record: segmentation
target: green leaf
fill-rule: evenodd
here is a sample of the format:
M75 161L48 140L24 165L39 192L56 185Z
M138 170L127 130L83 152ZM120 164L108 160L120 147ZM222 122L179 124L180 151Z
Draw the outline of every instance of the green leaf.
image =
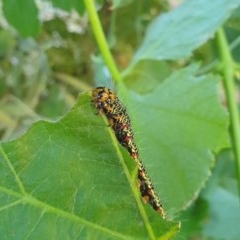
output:
M136 53L132 61L131 66L135 65L139 61L144 59L169 60L174 60L190 56L192 51L212 37L217 28L228 18L235 8L239 7L240 0L225 0L215 1L201 0L197 1L187 0L177 8L168 13L159 15L149 26L142 44Z
M34 1L30 0L3 0L3 12L6 18L11 25L15 27L20 34L21 36L26 37L35 35L39 32L40 24L38 18L38 11Z
M175 73L161 84L150 94L143 96L131 94L131 100L133 105L130 110L135 109L131 115L136 139L136 143L140 151L140 157L145 164L151 178L168 215L175 215L181 209L189 205L191 201L195 198L209 177L214 158L213 153L217 152L222 148L228 146L228 135L227 130L228 120L228 116L221 106L218 97L218 79L211 75L195 77L196 70L196 66L191 66Z
M78 102L70 112L58 122L53 123L41 121L34 124L25 135L14 141L0 144L0 233L6 239L43 239L72 239L167 239L175 234L178 227L177 223L166 222L148 205L143 205L140 199L136 184L135 174L135 164L126 151L117 142L111 130L102 116L95 115L96 111L91 105L89 94L84 94L79 97Z
M210 215L208 221L204 227L203 231L205 236L212 239L238 239L240 235L240 230L239 225L240 219L239 202L239 198L237 194L231 192L227 189L222 186L219 186L211 189L211 193L206 194L206 199L210 202L209 211ZM237 181L233 180L235 187L237 186Z
M208 214L206 217L207 221L202 221L203 228L202 232L203 236L209 238L218 240L219 239L238 239L240 235L240 230L239 226L240 220L240 210L239 205L238 186L232 153L229 151L225 151L221 154L214 171L214 173L208 183L207 187L200 196L208 203Z

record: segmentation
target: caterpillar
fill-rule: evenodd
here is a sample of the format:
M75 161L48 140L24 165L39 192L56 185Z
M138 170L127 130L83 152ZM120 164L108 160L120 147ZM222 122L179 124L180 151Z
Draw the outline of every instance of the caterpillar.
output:
M97 114L104 114L108 120L109 125L113 130L118 141L124 148L126 148L132 158L134 159L137 164L138 170L138 180L137 184L141 194L142 199L144 203L149 203L155 211L156 211L165 219L165 214L161 203L156 193L152 183L148 175L142 162L139 157L138 149L134 141L134 135L131 126L131 122L126 110L125 106L121 103L117 96L109 89L105 87L98 87L92 90L92 104L97 110Z

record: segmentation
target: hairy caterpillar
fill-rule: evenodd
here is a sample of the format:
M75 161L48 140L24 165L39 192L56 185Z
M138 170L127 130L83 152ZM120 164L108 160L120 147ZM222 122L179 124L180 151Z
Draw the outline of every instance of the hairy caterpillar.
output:
M92 103L97 110L98 115L104 113L108 120L109 124L112 128L118 141L122 146L126 148L130 155L135 161L137 163L138 171L138 187L140 191L142 199L144 203L149 203L155 211L157 211L165 219L165 214L159 199L155 192L154 188L148 176L144 166L142 162L139 157L139 153L136 145L134 141L134 135L131 126L131 122L129 117L123 104L119 100L117 96L109 89L104 87L98 87L92 90Z

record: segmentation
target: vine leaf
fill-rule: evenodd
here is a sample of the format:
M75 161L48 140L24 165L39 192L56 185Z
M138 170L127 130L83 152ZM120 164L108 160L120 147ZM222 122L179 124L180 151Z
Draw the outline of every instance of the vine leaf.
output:
M142 44L137 51L130 65L132 67L139 61L144 59L161 60L175 60L191 56L191 52L212 37L214 33L221 25L240 4L240 0L233 0L231 1L227 0L215 1L201 0L197 1L185 0L180 6L166 14L160 14L149 26Z
M176 232L179 224L165 221L149 206L141 203L147 217L143 219L130 183L127 178L123 165L119 158L125 159L129 168L129 173L133 176L134 162L112 136L111 130L106 124L103 117L95 115L96 110L91 106L89 93L81 94L76 105L60 120L53 123L42 121L36 123L20 138L10 142L2 143L0 149L0 232L6 239L42 239L42 235L47 239L167 239L163 236L173 236ZM135 180L134 185L138 192Z

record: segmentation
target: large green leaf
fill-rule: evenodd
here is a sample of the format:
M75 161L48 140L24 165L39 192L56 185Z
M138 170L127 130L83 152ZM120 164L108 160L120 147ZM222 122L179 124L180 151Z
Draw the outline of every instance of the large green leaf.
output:
M177 231L177 223L166 222L148 205L143 205L140 199L136 184L135 173L135 164L126 151L117 142L111 130L103 117L95 115L96 110L90 105L90 97L87 93L79 97L78 102L70 112L58 122L52 123L41 121L34 124L25 135L16 140L0 144L0 235L5 239L92 239L167 239Z
M148 170L163 203L168 215L175 215L177 211L188 205L197 195L209 177L214 158L213 153L217 152L222 148L228 146L227 115L221 106L218 97L218 79L211 75L195 77L196 66L191 66L187 68L177 72L158 86L151 94L139 96L141 95L131 94L131 101L133 105L129 110L133 120L133 126L137 144L140 150L140 155Z
M233 10L239 6L240 0L220 0L216 1L200 0L197 1L187 0L177 8L168 13L159 15L149 26L142 44L136 53L132 61L131 66L135 65L139 61L144 59L171 60L175 60L181 58L188 57L192 51L212 37L217 28L227 19Z
M38 15L38 11L34 1L30 0L3 0L3 11L5 16L9 23L17 29L20 34L24 37L35 35L38 33L40 26L40 22L39 24L37 13Z

